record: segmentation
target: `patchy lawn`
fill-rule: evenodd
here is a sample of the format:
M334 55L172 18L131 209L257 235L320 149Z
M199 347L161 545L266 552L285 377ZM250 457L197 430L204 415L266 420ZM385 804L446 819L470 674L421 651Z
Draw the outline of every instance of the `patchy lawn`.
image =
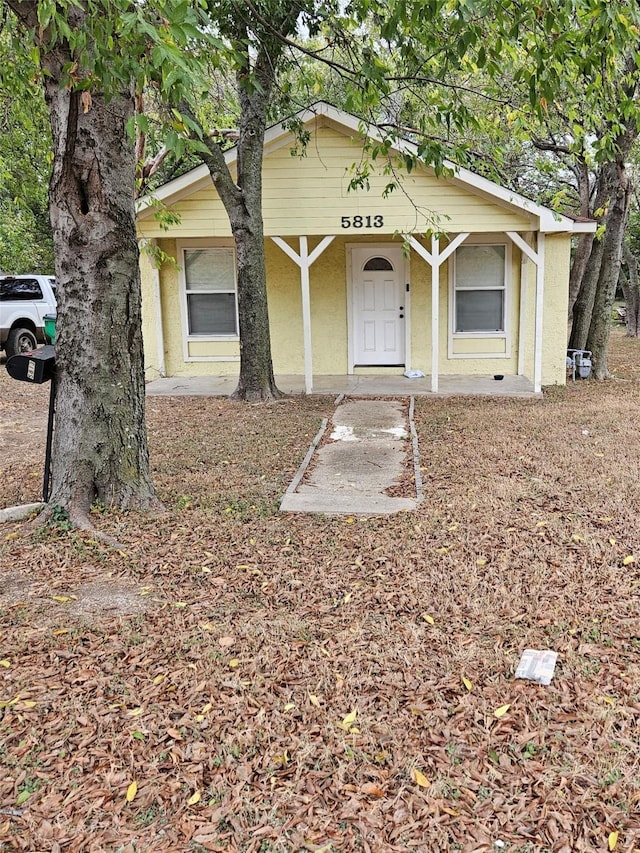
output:
M543 401L417 399L416 411L426 499L418 512L383 518L280 516L277 503L333 401L295 399L264 408L201 398L149 399L148 416L155 480L169 513L159 518L111 515L96 508L95 525L127 545L122 552L57 527L20 537L21 525L3 524L0 535L0 851L189 851L350 853L354 851L640 851L640 439L640 343L615 335L612 363L621 380L549 390ZM2 455L2 505L35 501L40 495L47 390L12 383L2 369L0 416L13 424ZM559 655L555 676L548 688L513 678L524 648L553 648ZM29 412L27 435L18 416Z

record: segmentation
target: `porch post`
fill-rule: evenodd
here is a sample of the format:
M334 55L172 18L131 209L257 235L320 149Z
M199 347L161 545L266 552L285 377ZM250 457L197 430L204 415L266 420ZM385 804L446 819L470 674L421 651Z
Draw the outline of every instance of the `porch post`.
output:
M534 376L534 390L537 394L541 391L542 379L543 320L544 292L544 288L545 278L544 274L545 258L545 234L542 232L538 232L538 261L536 279L536 312L535 335Z
M432 234L432 252L430 253L419 243L413 235L404 235L405 239L418 254L431 266L432 314L432 354L431 389L434 393L438 391L439 355L439 275L440 267L468 237L470 232L461 232L454 237L446 248L440 254L439 243L439 238Z
M435 394L438 390L439 370L439 274L441 261L439 257L439 237L434 234L432 236L432 249L431 253L432 261L431 271L432 273L431 280L432 302L431 306L432 320L431 336L432 340L431 365L431 392Z
M310 291L309 268L334 239L334 235L324 237L311 253L308 252L308 240L306 236L299 236L300 253L296 253L279 235L270 237L300 269L301 283L304 361L305 383L305 394L312 394L312 378L313 374L310 305Z
M539 393L541 389L542 359L542 343L543 337L542 330L544 295L545 236L543 232L538 231L538 242L537 251L527 244L519 233L507 231L507 235L523 254L523 272L521 278L521 312L520 335L523 334L524 323L522 302L523 296L527 292L524 288L524 260L525 256L536 265L536 297L534 351L534 392ZM521 372L521 355L523 347L523 341L519 340L518 372Z
M305 382L305 390L308 395L312 392L313 379L311 326L310 307L310 291L308 245L307 236L300 236L299 241L300 249L299 258L300 258L302 311L303 330L304 352Z
M154 257L150 254L146 256L151 268L152 296L153 300L156 330L156 353L158 361L158 372L161 377L165 377L166 373L164 347L163 326L162 305L160 275L160 269L155 262ZM156 246L158 240L152 239L149 244Z

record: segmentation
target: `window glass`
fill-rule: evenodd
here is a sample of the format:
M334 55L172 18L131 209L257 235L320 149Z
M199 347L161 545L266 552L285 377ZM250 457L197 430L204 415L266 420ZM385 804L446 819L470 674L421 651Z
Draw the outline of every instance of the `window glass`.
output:
M506 246L502 245L469 245L460 247L456 252L455 260L454 333L494 333L504 331Z
M236 306L234 294L218 293L214 294L187 294L189 329L190 334L215 335L236 335Z
M188 290L223 291L235 291L235 257L233 249L198 249L198 250L185 250L185 274Z
M0 281L0 298L25 301L42 300L43 296L39 283L34 279L16 279L8 278Z
M393 271L393 267L389 260L383 257L374 257L367 261L364 266L364 271Z
M236 297L235 258L234 250L229 248L209 249L187 249L184 253L184 262L187 308L188 335L238 335Z
M485 331L489 332L503 331L503 300L504 292L500 290L493 291L483 290L466 290L457 293L456 304L456 332L480 332Z
M504 286L505 262L505 246L462 246L456 251L456 288L495 288Z

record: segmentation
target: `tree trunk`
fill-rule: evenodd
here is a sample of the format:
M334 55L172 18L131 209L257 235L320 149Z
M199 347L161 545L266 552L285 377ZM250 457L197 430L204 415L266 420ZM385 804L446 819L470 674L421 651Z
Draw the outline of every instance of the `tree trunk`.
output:
M625 230L628 218L631 193L631 185L623 165L617 163L616 174L617 187L611 201L611 205L607 215L606 230L603 241L603 252L590 326L585 348L592 351L593 373L596 379L601 380L609 378L607 358L612 319L612 312L622 259L622 249Z
M621 152L618 158L602 165L598 174L596 198L594 205L595 211L603 211L598 223L604 227L604 235L593 241L590 254L586 263L579 293L574 306L569 349L592 349L594 368L593 375L597 378L607 378L607 350L610 330L611 314L622 257L622 245L629 209L630 187L624 163L624 158L637 134L635 128L621 137Z
M272 363L270 332L268 311L262 204L262 167L267 110L269 101L267 92L262 98L257 91L249 95L241 86L240 91L241 113L239 131L237 171L242 203L229 209L230 221L237 251L238 307L240 334L240 372L238 385L232 395L232 399L252 401L270 401L283 396L275 384Z
M568 319L572 320L575 305L580 291L594 243L594 233L586 233L579 236L575 249L570 273L569 288L569 306Z
M570 272L569 291L568 320L572 319L575 303L578 297L593 245L594 233L580 234L575 250ZM580 215L587 218L592 215L590 200L590 173L585 157L580 157L575 167L575 171L580 199Z
M640 283L638 273L638 262L631 252L628 246L624 245L623 250L623 255L629 271L628 278L621 272L621 282L625 300L625 317L627 336L636 338L640 338Z
M65 508L72 520L82 524L94 500L122 509L159 507L150 478L144 412L144 382L141 325L141 294L134 208L135 154L126 126L134 111L133 91L123 91L107 100L99 93L82 93L59 86L64 65L74 58L62 48L41 55L53 137L54 159L50 190L50 213L55 247L58 296L58 320L56 332L57 400L50 505Z
M198 152L209 169L214 184L228 215L236 249L238 310L240 346L240 371L238 385L230 398L238 400L270 402L284 396L276 386L273 372L267 294L262 203L262 166L267 112L273 84L274 65L277 61L276 54L269 56L262 50L257 58L254 73L257 83L248 83L246 79L251 62L247 54L245 65L237 75L240 109L239 135L237 145L237 180L233 180L221 148L215 141L204 139L208 152ZM187 103L182 103L181 111L195 120L195 116Z

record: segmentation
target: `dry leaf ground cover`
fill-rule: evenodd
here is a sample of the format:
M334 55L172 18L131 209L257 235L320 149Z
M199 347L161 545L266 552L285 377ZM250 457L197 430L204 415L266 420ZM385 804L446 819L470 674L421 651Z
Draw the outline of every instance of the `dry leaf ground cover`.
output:
M4 524L0 532L0 851L211 851L351 853L355 851L631 851L640 849L640 441L640 344L616 336L613 359L620 381L550 390L543 401L419 399L415 406L426 498L418 512L383 518L281 516L276 506L333 400L299 399L265 407L239 406L220 399L150 399L148 415L155 479L168 511L164 517L115 516L96 507L95 525L126 545L122 552L58 526L21 536L22 525ZM2 453L3 505L38 500L42 454L38 390L2 380L3 407L13 397L33 415L28 447L16 420L13 443ZM525 647L555 649L560 657L549 687L513 679L518 657Z

